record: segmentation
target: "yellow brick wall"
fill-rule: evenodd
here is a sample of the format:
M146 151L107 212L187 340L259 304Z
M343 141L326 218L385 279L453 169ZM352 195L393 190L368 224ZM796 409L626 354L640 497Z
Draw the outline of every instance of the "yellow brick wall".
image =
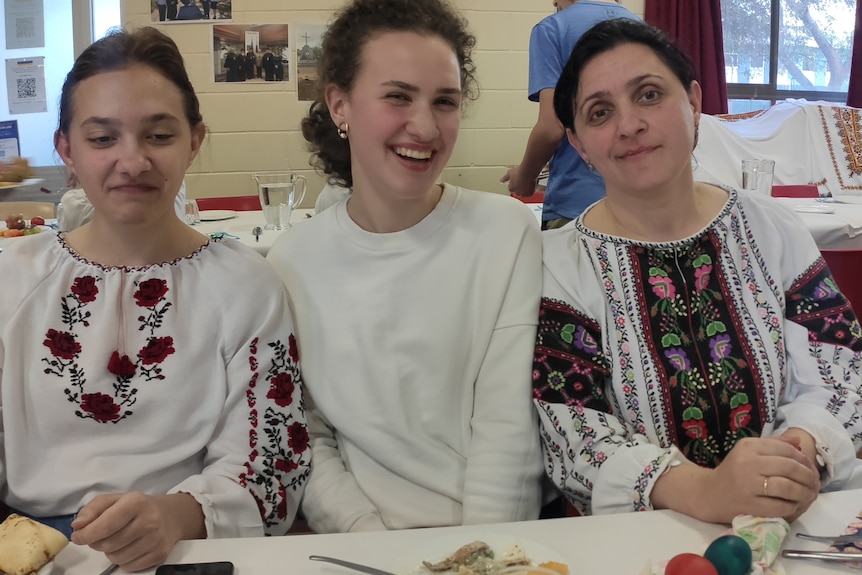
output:
M161 29L176 41L186 61L194 87L199 96L209 136L186 179L190 197L241 195L257 193L251 174L258 171L291 169L309 178L309 192L302 207L311 207L325 180L308 165L309 156L298 128L309 104L297 101L294 81L249 86L212 81L211 30L209 23L163 24ZM551 0L452 0L469 21L478 42L475 54L481 97L467 108L458 143L443 177L445 181L475 189L504 193L507 189L497 181L507 166L520 161L529 131L536 119L537 105L526 99L529 33L533 25L553 11ZM235 2L232 24L297 23L318 23L328 21L334 9L342 4L342 0L245 0ZM125 0L124 24L128 29L150 24L147 0ZM643 15L643 0L623 0L622 4L637 14Z

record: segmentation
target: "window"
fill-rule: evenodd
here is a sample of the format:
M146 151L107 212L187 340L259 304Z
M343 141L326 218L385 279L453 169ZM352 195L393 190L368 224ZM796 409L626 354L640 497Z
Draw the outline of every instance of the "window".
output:
M120 25L120 0L92 0L88 3L65 0L43 0L45 39L44 47L29 49L0 49L4 59L44 57L45 90L47 98L47 112L16 114L9 113L6 91L6 72L4 66L0 66L0 84L3 100L0 104L0 120L17 120L21 155L29 160L33 166L51 166L61 163L53 148L53 134L58 122L57 109L61 88L66 75L74 63L74 57L95 39L102 37L111 27ZM5 30L5 13L0 9L0 31Z
M848 86L855 20L856 0L724 0L721 5L727 86L730 112L737 113L766 108L778 100L797 98L845 102Z

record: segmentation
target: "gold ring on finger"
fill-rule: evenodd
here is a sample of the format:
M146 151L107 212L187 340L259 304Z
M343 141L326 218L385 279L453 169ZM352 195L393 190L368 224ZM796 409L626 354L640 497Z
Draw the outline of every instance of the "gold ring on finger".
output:
M768 490L768 483L769 479L768 477L764 477L763 484L763 493L764 497L769 497Z

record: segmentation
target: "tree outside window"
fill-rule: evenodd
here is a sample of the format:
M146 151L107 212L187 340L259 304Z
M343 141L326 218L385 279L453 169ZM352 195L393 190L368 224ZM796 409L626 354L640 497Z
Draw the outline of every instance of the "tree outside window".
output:
M797 98L845 102L848 87L855 19L856 0L731 0L721 2L726 72L730 113L737 113L766 108L778 100Z

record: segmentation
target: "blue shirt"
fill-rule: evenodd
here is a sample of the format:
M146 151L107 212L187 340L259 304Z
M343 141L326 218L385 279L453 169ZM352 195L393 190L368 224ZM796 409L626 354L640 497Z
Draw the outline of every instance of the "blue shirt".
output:
M602 21L618 18L641 19L619 4L586 0L580 0L571 6L540 21L532 30L529 51L529 100L538 101L540 92L545 89L554 89L576 43L589 28ZM550 162L550 173L544 197L543 221L564 217L574 219L590 205L604 196L605 192L604 182L601 176L590 171L575 149L569 143L563 136Z

